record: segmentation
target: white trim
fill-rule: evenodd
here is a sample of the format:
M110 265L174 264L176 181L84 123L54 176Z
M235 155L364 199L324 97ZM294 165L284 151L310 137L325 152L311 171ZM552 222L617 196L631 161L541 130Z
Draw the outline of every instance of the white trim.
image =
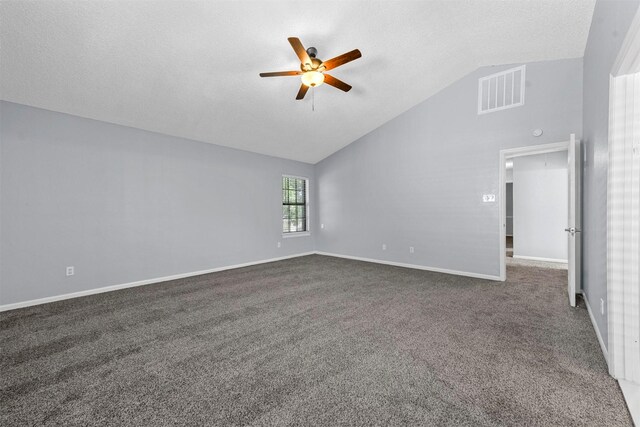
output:
M505 155L505 159L508 159L536 154L542 154L568 150L570 140L566 141L539 145L526 146L508 149L501 150Z
M623 380L618 380L619 385L627 404L628 409L631 415L633 421L636 426L640 426L640 384L638 384Z
M311 255L315 254L382 264L414 269L430 271L468 277L500 281L499 276L488 275L419 265L374 259L317 251L311 251L302 253L244 263L185 273L108 286L82 291L14 303L10 304L0 305L0 312L65 300L141 286L212 273L278 261Z
M602 353L608 365L609 359L609 355L603 339L597 324L590 305L587 295L583 292L582 294L591 322L596 334Z
M628 30L615 62L610 73L614 76L618 76L633 73L640 71L640 9L638 9L632 22Z
M268 259L220 267L192 272L173 275L127 283L103 287L71 293L14 303L10 304L0 305L0 312L53 302L58 301L86 296L146 285L195 276L250 266L278 261L310 255L316 253L312 251L303 253Z
M499 281L501 280L499 276L468 272L454 270L406 263L375 259L353 256L333 253L318 251L316 251L316 254L321 255L347 259L367 262L402 267L449 274L468 277Z
M505 198L506 180L506 160L512 158L525 156L535 154L542 154L561 151L568 151L569 147L570 141L564 141L562 142L499 150L499 186L498 190L499 206L499 220L498 224L499 230L499 240L500 249L499 253L500 277L499 281L506 281L506 202Z
M289 174L282 174L282 177L292 178L299 179L303 179L307 181L309 181L309 178L305 176L301 176Z
M308 237L311 236L311 232L309 231L303 231L299 232L282 233L282 238L304 237Z
M541 261L547 262L562 263L567 264L569 260L565 259L546 258L542 257L527 256L517 255L513 255L512 259L513 258L528 260Z
M310 235L311 231L311 218L312 212L309 194L310 190L310 180L308 177L285 174L282 174L282 178L286 178L303 179L305 182L305 200L306 222L305 227L306 231L296 232L292 233L309 233L307 234L299 234L298 237ZM282 233L282 238L291 237L295 236L285 236L286 233ZM282 181L280 185L280 189L282 192ZM282 221L279 226L282 230Z

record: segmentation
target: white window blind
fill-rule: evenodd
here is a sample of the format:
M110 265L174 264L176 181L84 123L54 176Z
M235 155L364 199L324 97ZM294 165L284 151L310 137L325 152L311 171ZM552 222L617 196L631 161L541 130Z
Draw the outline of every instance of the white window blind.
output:
M640 73L614 77L612 83L609 149L607 206L608 212L607 283L608 288L609 328L609 348L613 348L612 356L609 360L612 375L617 378L640 383L640 320L639 316L640 298Z

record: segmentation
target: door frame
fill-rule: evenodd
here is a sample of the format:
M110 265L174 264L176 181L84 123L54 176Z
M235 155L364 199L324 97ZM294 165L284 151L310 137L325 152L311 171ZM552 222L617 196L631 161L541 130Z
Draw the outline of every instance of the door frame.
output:
M500 258L500 280L505 282L506 278L506 202L505 198L506 192L506 160L518 157L564 151L568 152L571 141L576 137L572 134L570 140L554 143L506 149L500 150L499 157L499 186L498 190L499 210L499 220Z

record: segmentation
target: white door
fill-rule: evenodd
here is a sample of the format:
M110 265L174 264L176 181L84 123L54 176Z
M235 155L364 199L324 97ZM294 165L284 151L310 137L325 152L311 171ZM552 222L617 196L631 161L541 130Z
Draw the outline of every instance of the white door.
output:
M568 225L566 229L568 241L568 290L569 302L572 307L576 307L576 293L581 290L581 210L580 206L581 202L580 198L581 192L581 158L580 141L576 141L574 134L571 134L568 150L568 178L569 190Z

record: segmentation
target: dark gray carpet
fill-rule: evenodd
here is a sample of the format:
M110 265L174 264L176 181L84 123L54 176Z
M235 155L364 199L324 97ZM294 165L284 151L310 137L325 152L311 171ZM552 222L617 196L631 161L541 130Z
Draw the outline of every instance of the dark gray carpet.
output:
M588 425L599 426L632 425L620 391L609 376L586 310L568 308L565 292L566 271L510 265L507 284L332 258L317 255L54 303L0 314L1 424L5 426L40 425L119 425L142 426L181 425L519 425Z

